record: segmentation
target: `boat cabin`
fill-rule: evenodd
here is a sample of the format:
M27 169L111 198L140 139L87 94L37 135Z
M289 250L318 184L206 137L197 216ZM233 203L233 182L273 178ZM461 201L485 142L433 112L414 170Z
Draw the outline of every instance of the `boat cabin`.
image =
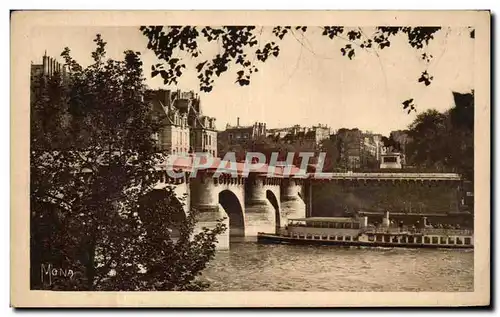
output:
M288 222L288 226L306 227L317 228L323 228L346 229L360 229L361 225L359 221L354 218L344 217L327 218L317 217L313 217L309 218L289 219Z
M287 232L288 236L303 239L331 240L342 241L357 241L358 237L362 230L366 225L366 220L363 218L361 219L345 217L312 217L308 218L288 219Z

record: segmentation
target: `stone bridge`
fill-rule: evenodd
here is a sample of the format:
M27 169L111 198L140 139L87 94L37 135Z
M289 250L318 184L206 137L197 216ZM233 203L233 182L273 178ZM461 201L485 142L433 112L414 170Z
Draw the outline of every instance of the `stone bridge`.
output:
M460 181L459 175L455 174L381 173L337 173L313 174L301 173L297 167L291 167L291 174L285 175L285 167L274 167L270 175L267 164L258 170L246 172L242 163L237 163L218 172L216 167L221 166L221 160L216 160L213 166L196 171L196 177L192 177L191 161L176 162L174 166L166 167L158 167L157 171L160 175L160 181L157 185L158 190L166 186L173 185L177 198L186 197L184 205L186 213L194 209L199 210L198 228L213 227L217 220L225 217L228 230L219 239L218 249L228 249L230 237L243 237L252 239L259 232L277 232L286 225L287 219L304 217L312 215L312 191L314 186L322 186L330 182L357 184L381 183L391 186L398 186L409 182L427 184L445 183L457 187ZM175 179L168 174L171 168L183 176Z

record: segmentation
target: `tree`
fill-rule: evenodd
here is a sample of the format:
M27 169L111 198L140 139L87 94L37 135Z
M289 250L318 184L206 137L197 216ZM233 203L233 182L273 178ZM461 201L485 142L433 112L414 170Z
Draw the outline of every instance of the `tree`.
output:
M213 229L205 229L195 235L196 210L179 219L179 214L185 215L181 203L171 189L155 190L159 177L155 171L156 165L164 161L166 157L157 151L154 136L160 127L150 106L144 99L145 88L140 53L125 51L123 61L106 60L105 42L98 34L95 40L96 48L92 53L93 64L84 68L73 59L67 47L62 54L70 71L70 76L64 83L57 74L52 78L40 77L41 88L33 97L30 173L31 229L31 287L35 289L132 291L137 290L197 290L206 287L195 279L213 256L218 235L226 229L220 221ZM75 272L75 277L53 279L49 284L42 282L44 275L40 268L44 263L60 268L69 268ZM179 237L175 242L171 232L178 226Z
M160 62L152 66L151 73L152 77L160 75L166 85L176 84L178 79L183 75L187 67L183 60L186 55L196 61L195 69L198 74L201 91L208 92L212 91L215 82L215 78L226 72L231 68L235 69L235 82L241 86L249 85L252 74L258 72L260 65L266 62L270 58L277 58L281 52L279 42L288 36L292 36L304 46L303 40L311 28L304 26L276 26L272 28L273 39L261 41L263 29L252 26L224 26L220 27L202 26L141 26L140 30L148 40L147 48L152 50ZM349 59L355 58L358 48L378 55L381 50L391 46L391 42L397 34L406 36L408 44L419 52L422 61L428 65L434 57L424 50L441 27L408 27L398 26L390 27L380 26L369 29L363 29L359 27L329 26L318 27L323 37L330 40L341 40L346 42L345 46L341 48L339 53ZM217 43L219 47L218 53L211 56L201 51L202 43ZM429 72L426 66L416 81L427 86L431 84L433 77ZM402 102L403 109L409 113L416 110L413 97ZM474 30L470 28L470 37L474 39Z
M408 134L412 141L408 143L407 149L408 159L411 164L442 170L446 169L461 173L467 180L473 180L474 160L474 126L473 122L474 114L474 97L473 93L462 94L454 92L455 106L449 110L443 113L433 110L429 110L418 115L414 122L410 125Z
M425 167L433 167L439 170L444 169L443 159L443 155L447 152L444 150L448 147L443 136L447 133L446 119L446 115L437 111L432 109L418 115L414 122L410 125L409 134L413 141L409 146L409 162Z

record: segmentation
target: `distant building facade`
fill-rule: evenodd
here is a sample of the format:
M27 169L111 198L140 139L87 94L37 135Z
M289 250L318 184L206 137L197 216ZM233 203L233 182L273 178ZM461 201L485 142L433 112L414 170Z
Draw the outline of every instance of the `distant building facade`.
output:
M160 150L169 154L180 155L186 155L192 152L207 152L214 156L217 156L217 133L215 125L215 118L202 115L200 98L192 91L187 92L158 89L159 90L149 90L146 95L147 101L150 102L157 117L162 119L162 125L159 133L157 137Z
M61 74L63 78L67 76L67 71L65 65L58 62L56 59L46 55L46 51L43 57L42 55L42 64L37 64L31 63L31 78L34 78L38 76L43 75L48 77L52 77L53 75L57 73Z
M256 122L252 125L244 126L240 125L240 119L238 116L236 125L234 127L227 123L225 131L220 133L221 141L225 141L227 144L232 145L245 143L266 136L266 123Z
M289 144L294 144L304 148L316 149L320 143L322 141L329 138L331 129L327 125L318 124L317 126L307 127L303 127L299 125L295 125L291 127L283 128L271 129L267 131L267 137L272 139L276 141L280 141Z
M32 101L33 99L40 95L40 91L41 87L40 78L52 78L55 74L59 74L63 83L67 81L69 73L65 65L60 63L56 59L49 56L45 53L42 57L42 63L40 64L31 63L30 72L30 84L32 97Z
M335 140L336 145L339 152L341 165L345 168L351 170L366 168L378 168L382 152L382 135L369 132L364 132L356 128L352 129L341 128L335 134L330 137L331 140Z

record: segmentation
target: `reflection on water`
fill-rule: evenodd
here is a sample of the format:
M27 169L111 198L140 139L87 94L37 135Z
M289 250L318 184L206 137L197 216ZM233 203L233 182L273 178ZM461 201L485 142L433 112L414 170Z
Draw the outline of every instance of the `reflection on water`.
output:
M202 278L212 283L209 290L216 291L473 291L473 262L474 254L472 250L418 249L360 248L343 248L327 246L264 245L248 242L232 242L229 251L219 251L204 273Z

